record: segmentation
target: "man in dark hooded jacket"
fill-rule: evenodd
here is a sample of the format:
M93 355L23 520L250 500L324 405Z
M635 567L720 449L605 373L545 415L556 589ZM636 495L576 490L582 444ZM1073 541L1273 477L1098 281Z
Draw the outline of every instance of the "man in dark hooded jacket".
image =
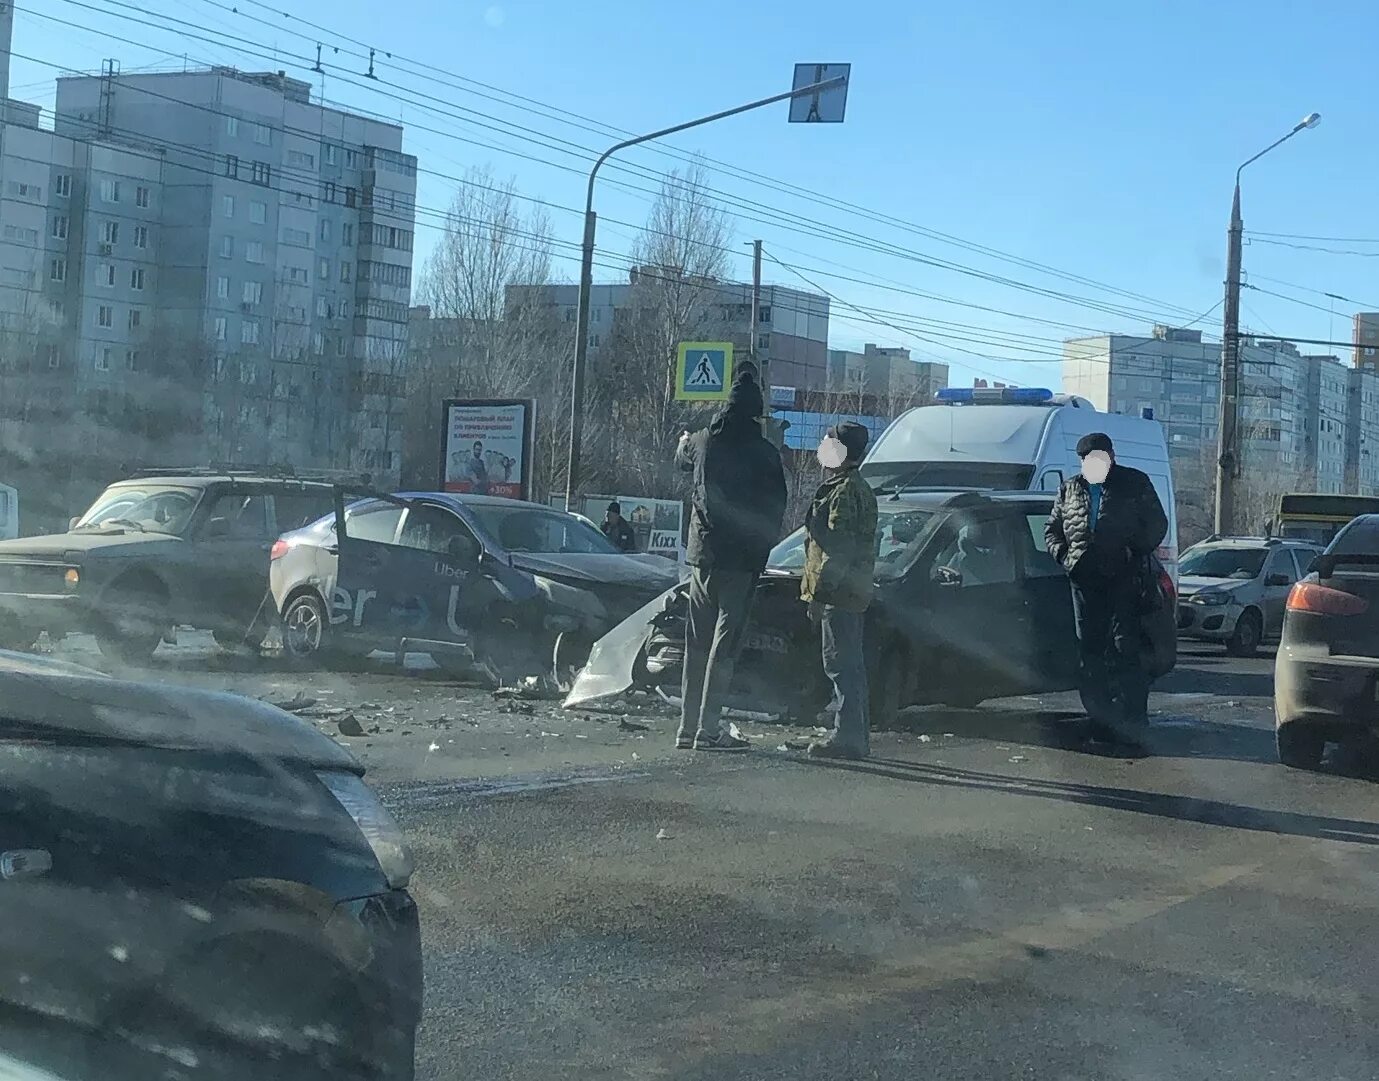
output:
M1169 522L1151 481L1144 472L1115 463L1113 443L1105 433L1083 435L1075 450L1083 463L1083 474L1064 481L1045 527L1046 550L1063 566L1071 582L1075 624L1081 660L1080 690L1084 706L1096 729L1134 741L1147 721L1148 679L1141 652L1141 615L1142 573L1146 558L1162 543Z
M780 534L787 496L779 452L763 435L760 419L765 409L760 386L751 373L743 373L732 384L726 409L703 431L682 436L675 456L679 468L694 475L686 559L691 567L682 692L682 718L676 741L677 748L703 750L743 750L749 745L720 728L720 713L750 614L756 583Z

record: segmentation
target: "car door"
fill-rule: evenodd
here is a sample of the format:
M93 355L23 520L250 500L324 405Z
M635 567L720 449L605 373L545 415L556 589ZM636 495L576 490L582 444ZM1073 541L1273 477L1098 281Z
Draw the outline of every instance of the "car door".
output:
M1002 509L957 513L939 528L934 556L928 567L932 617L926 629L944 663L934 665L934 676L952 689L938 698L943 701L996 697L1026 684L1031 628L1020 579L1013 517Z
M1264 612L1264 634L1277 635L1281 632L1288 594L1298 578L1297 567L1291 550L1282 546L1273 548L1268 557L1263 570L1262 605Z
M243 630L253 620L268 591L270 553L276 534L272 531L266 494L232 487L214 492L200 514L192 539L192 558L198 587L189 599L196 607L183 616L192 625L219 627L229 630Z
M1017 508L1020 561L1022 569L1022 588L1030 633L1026 641L1026 671L1029 691L1068 689L1076 685L1079 662L1070 584L1061 566L1047 551L1044 528L1049 516L1048 506L1027 506Z
M351 534L351 518L345 512L343 491L337 498L336 518L337 572L331 620L346 636L373 648L427 652L462 652L469 647L470 631L463 604L464 595L478 576L481 550L472 532L451 510L432 504L375 495L381 501L402 509L401 525L395 537L381 538L378 533L361 535L358 525Z

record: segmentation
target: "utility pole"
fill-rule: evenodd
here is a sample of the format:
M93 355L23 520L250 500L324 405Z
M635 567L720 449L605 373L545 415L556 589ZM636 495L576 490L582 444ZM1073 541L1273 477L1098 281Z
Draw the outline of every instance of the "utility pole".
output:
M1239 307L1241 284L1241 254L1243 227L1240 204L1240 180L1243 169L1303 130L1315 128L1320 121L1320 114L1313 111L1287 133L1237 167L1228 235L1228 245L1223 314L1223 336L1214 523L1214 533L1229 536L1234 526L1234 484L1240 473L1238 438L1240 367Z
M1239 310L1241 283L1241 255L1243 224L1240 208L1240 189L1238 179L1234 191L1228 235L1227 263L1223 312L1223 336L1216 483L1213 530L1217 535L1231 535L1234 518L1234 482L1239 473L1237 434L1238 429L1240 344L1239 329Z
M750 338L749 355L757 370L764 395L769 403L770 392L769 369L769 356L765 361L758 356L759 319L761 292L762 240L754 240L753 245L753 272L750 317Z
M580 483L581 449L583 426L583 397L587 364L589 313L596 231L596 216L592 206L598 170L617 151L783 101L792 101L791 122L795 122L794 102L811 98L807 115L798 118L804 122L842 122L850 69L849 65L796 65L796 86L792 90L621 141L603 152L595 161L588 178L571 390L571 420L566 482L566 507L573 507ZM811 69L824 74L836 70L842 73L829 78L801 79L801 71Z

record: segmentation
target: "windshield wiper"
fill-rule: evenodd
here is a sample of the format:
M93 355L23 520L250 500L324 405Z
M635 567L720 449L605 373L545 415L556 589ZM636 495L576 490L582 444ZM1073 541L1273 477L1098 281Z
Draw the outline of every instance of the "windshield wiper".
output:
M122 518L105 519L97 525L97 528L107 525L119 525L132 526L140 532L144 533L148 531L142 524L134 520Z

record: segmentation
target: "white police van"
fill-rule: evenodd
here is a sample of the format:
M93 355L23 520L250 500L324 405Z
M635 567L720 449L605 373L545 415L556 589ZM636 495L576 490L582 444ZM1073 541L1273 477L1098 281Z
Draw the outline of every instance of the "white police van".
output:
M974 488L1002 491L1029 490L1057 491L1062 482L1080 470L1075 447L1082 435L1101 430L1113 440L1117 463L1142 470L1150 477L1170 522L1158 555L1177 585L1177 520L1171 469L1162 425L1150 416L1137 417L1099 411L1087 399L1042 388L948 388L937 392L935 404L912 408L893 421L872 446L860 470L872 487L893 489Z

